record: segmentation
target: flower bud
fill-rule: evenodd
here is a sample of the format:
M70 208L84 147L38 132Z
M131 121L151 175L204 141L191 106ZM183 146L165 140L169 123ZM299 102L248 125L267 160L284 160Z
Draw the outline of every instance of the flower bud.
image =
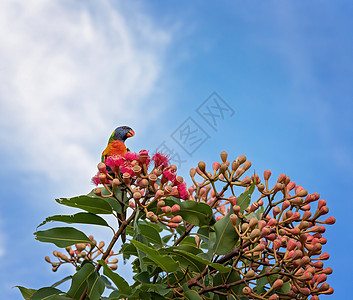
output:
M290 205L290 202L287 200L285 200L282 204L282 211L286 210Z
M287 184L286 190L287 188L287 191L291 191L294 187L295 188L296 185L295 182L291 181Z
M172 210L170 206L165 206L161 208L162 212L163 212L167 214L173 213L172 212Z
M205 173L205 169L206 165L204 161L200 161L198 164L198 166L199 170L203 173Z
M328 260L329 258L329 254L325 252L326 253L321 254L319 258L317 259L322 260Z
M225 151L222 151L220 154L220 155L222 162L226 162L228 155L229 154Z
M46 261L49 263L51 263L50 257L48 256L46 256L45 258L45 262Z
M233 196L230 196L228 199L228 200L231 204L232 206L236 205L237 197Z
M277 279L273 284L273 286L272 284L273 289L278 289L282 288L283 284L283 280L279 279Z
M301 189L297 194L296 192L296 196L300 197L304 197L308 194L307 190L303 189Z
M107 172L105 163L101 162L99 163L98 163L97 167L100 173L104 173L106 174Z
M252 240L260 236L261 234L260 230L256 228L257 229L252 230L252 232L250 234L250 239L252 239Z
M165 206L165 201L162 200L158 200L157 205L158 208L161 208Z
M182 222L182 219L183 221L182 217L179 215L176 216L169 220L171 221L169 222L178 223Z
M243 164L243 169L246 171L247 170L251 167L252 163L249 161L245 161L244 166Z
M292 239L290 239L287 244L287 250L290 251L295 249L297 245L296 241Z
M333 216L331 216L327 218L324 222L324 223L328 225L332 225L335 224L336 220Z
M101 189L99 188L95 188L93 191L95 195L100 196L102 196Z
M325 274L329 275L333 273L333 271L331 267L329 267L325 268L322 272L324 274Z
M242 290L244 295L249 295L252 291L250 287L247 286L242 289L244 290Z
M258 219L255 217L254 217L250 219L249 223L249 227L251 228L255 227L258 223Z
M319 211L319 216L327 214L329 212L329 208L326 206L324 206L320 208Z
M251 182L251 180L249 176L248 176L244 178L240 183L241 186L245 186L250 184Z
M279 296L276 294L271 295L268 299L271 300L279 300Z
M236 160L239 164L239 165L243 164L246 160L246 156L245 155L241 155L237 157Z
M303 204L304 201L302 197L297 197L291 200L289 200L292 206L293 205L298 205L296 206Z
M225 174L225 173L227 169L227 165L224 163L223 162L220 166L220 170L219 168L221 174Z
M284 182L286 178L286 174L282 173L283 174L280 174L278 178L277 183L284 183Z
M271 171L269 170L265 170L264 173L264 178L266 181L270 178L271 174Z
M275 218L280 212L281 210L279 207L275 206L273 209L273 214Z
M133 195L134 200L139 201L141 198L142 197L140 192L135 192Z
M233 211L237 216L239 213L241 208L239 207L241 206L235 205L233 207Z
M246 278L251 278L255 276L255 274L254 270L249 270L245 275Z
M235 226L236 226L238 218L239 217L235 214L231 214L230 217L229 217L234 227Z
M274 218L272 218L268 221L267 226L271 227L276 225L277 224L277 220Z
M171 208L171 211L173 214L179 212L180 210L180 206L178 204L174 204Z

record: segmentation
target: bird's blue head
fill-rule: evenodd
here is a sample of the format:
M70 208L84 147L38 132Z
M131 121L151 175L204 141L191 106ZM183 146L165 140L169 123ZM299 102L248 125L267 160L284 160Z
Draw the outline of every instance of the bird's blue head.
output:
M126 126L122 126L117 128L116 128L113 134L112 135L114 140L120 140L124 142L128 138L134 136L135 133L134 132L130 127Z

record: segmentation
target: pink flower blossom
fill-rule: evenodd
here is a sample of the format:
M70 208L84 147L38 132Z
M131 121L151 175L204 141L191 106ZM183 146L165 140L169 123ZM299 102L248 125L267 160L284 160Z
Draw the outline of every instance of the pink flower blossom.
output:
M114 156L109 156L106 160L106 165L110 167L114 172L118 172L120 166L124 164L125 161L124 158L119 155L112 155Z
M169 181L174 182L174 181L176 178L176 176L174 172L170 172L172 171L169 169L165 169L163 172L163 176L169 180Z
M145 163L147 167L147 169L151 160L147 150L141 150L139 153L139 159L140 163Z
M120 167L121 172L123 173L127 173L131 175L131 177L135 176L135 173L133 172L131 164L127 163L124 164L124 165Z
M96 174L93 178L92 176L91 182L95 185L96 185L96 186L100 184L99 176L99 172L98 171L97 176Z
M186 183L184 182L180 184L177 187L179 194L181 199L186 200L189 198L189 194L187 190Z
M124 159L132 161L137 160L135 161L139 161L139 155L136 153L132 152L128 152L124 155Z
M163 169L167 167L168 167L170 159L167 155L162 154L161 152L156 152L152 157L153 162L154 160L155 166L155 167L159 167L159 166L163 168Z

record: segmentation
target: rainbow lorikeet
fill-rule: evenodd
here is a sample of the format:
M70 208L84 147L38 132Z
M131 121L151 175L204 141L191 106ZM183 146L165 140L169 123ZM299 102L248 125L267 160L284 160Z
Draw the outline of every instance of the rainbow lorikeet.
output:
M122 126L117 128L116 128L109 138L108 144L102 154L102 162L105 162L107 157L114 155L119 155L123 156L127 151L127 149L124 143L127 138L132 137L133 137L135 133L134 132L130 127L126 126Z
M124 143L127 138L132 137L133 137L135 133L134 132L130 127L126 126L123 126L116 128L109 138L108 144L104 151L103 151L101 159L104 164L106 160L109 156L116 155L121 155L121 156L125 155L128 150L125 145ZM122 202L121 205L121 214L117 215L120 220L125 220L126 217L125 212L125 206ZM125 243L126 239L126 234L124 231L121 235L122 242ZM119 225L120 227L121 223L119 220ZM123 199L119 199L123 201L125 200Z

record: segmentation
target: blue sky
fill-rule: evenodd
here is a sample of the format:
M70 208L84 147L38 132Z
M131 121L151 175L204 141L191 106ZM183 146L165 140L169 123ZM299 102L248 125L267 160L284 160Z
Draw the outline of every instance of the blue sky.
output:
M132 150L155 149L164 141L185 161L178 172L184 176L200 159L210 163L219 159L219 153L225 149L233 159L242 153L248 156L258 174L269 168L277 177L282 171L311 192L318 192L327 200L330 212L338 221L325 232L328 242L323 249L332 255L327 265L335 269L328 282L336 289L331 299L348 299L347 288L352 281L348 271L352 265L349 254L353 244L350 209L353 156L353 103L353 36L353 4L349 1L180 1L128 1L79 1L75 2L5 1L0 2L0 80L0 142L2 190L0 216L0 262L3 269L0 276L0 285L4 299L21 299L13 286L20 285L35 288L50 284L65 276L68 269L52 273L43 257L54 250L53 246L35 241L32 234L46 216L71 212L55 203L55 198L87 193L91 188L90 179L111 131L119 125L130 125L137 134L127 142ZM189 117L207 132L209 138L190 156L171 138L171 134ZM215 130L195 111L214 91L234 110L234 114L218 118ZM105 232L95 229L96 238L107 236Z

